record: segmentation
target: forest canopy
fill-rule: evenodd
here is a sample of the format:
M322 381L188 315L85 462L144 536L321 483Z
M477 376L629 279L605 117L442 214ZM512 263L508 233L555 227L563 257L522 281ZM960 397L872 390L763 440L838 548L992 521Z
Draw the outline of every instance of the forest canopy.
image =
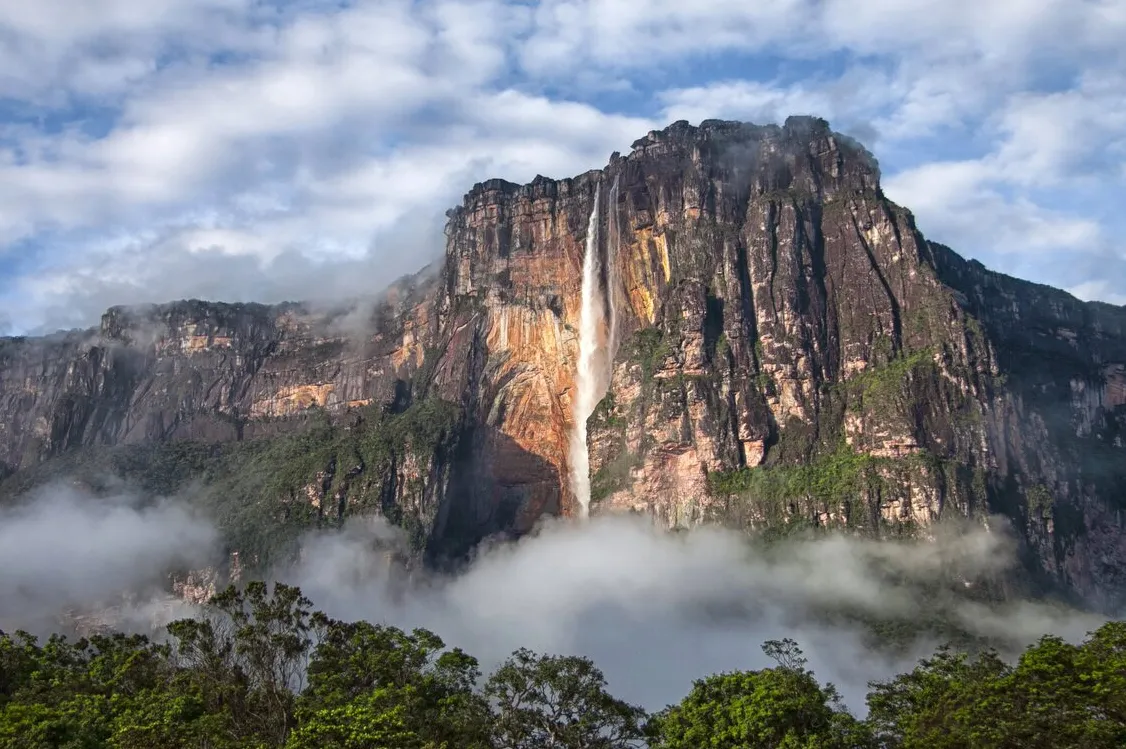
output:
M73 640L56 634L42 642L26 632L0 633L0 746L13 749L67 748L330 749L595 749L784 748L789 749L1042 747L1096 749L1126 746L1126 622L1108 622L1077 645L1046 635L1011 664L989 649L970 655L944 646L907 673L871 684L863 720L849 712L832 684L820 684L794 640L770 640L761 647L776 665L762 670L719 673L698 679L683 700L652 714L613 695L598 664L581 656L540 654L520 648L486 678L472 655L448 646L432 631L336 620L317 610L297 587L253 582L240 589L232 586L212 598L201 617L174 621L160 639L114 632Z

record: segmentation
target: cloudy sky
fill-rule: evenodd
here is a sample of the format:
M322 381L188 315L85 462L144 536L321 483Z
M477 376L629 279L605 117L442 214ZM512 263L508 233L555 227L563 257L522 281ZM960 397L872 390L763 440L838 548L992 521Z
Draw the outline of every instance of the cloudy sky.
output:
M704 0L374 0L0 0L0 330L22 332L90 324L108 304L195 296L228 300L332 297L373 291L440 253L442 214L476 181L493 176L524 182L539 173L560 178L598 167L647 131L678 119L737 118L765 124L792 114L817 114L866 143L881 161L887 193L914 210L924 233L1000 270L1067 288L1081 297L1126 303L1126 44L1126 0Z

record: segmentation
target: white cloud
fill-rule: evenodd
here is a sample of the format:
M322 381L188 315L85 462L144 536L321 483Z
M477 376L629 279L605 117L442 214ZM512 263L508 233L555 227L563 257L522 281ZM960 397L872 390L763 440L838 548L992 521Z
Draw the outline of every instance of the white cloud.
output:
M248 0L91 0L78 4L59 0L45 0L33 3L7 3L0 17L0 61L4 72L0 77L0 94L25 99L40 105L61 106L69 99L120 95L155 71L161 56L175 48L182 54L200 54L224 44L245 43L253 38L245 24L254 5Z
M909 207L918 217L923 231L933 238L970 252L986 249L996 253L1050 252L1060 250L1081 250L1098 246L1101 239L1100 227L1095 221L1044 208L1025 198L1006 196L999 191L989 160L956 162L938 162L902 172L884 181L885 192L894 200Z
M521 63L526 70L538 75L565 77L589 65L641 69L701 51L744 50L787 44L793 41L794 31L812 16L810 0L783 0L773 3L747 3L740 0L724 0L695 4L666 0L549 0L536 6L532 29L521 49Z
M105 0L89 0L79 5L62 0L41 0L35 3L11 3L4 6L3 25L9 31L53 47L64 47L103 38L140 33L148 35L156 32L178 29L204 15L218 11L242 13L250 7L248 0Z
M871 0L862 4L846 0L788 0L776 3L749 3L731 0L692 5L670 0L547 0L536 7L532 30L522 48L524 66L538 73L563 76L589 65L641 69L696 53L713 53L721 51L767 52L795 58L812 59L829 52L848 51L858 55L942 63L973 61L979 69L1008 70L1015 79L1024 78L1038 58L1065 64L1083 60L1094 49L1121 57L1120 32L1126 28L1126 18L1113 2L1086 2L1078 4L1068 0Z
M406 538L378 517L354 518L341 530L309 533L295 562L269 571L265 577L298 585L318 609L343 620L364 619L406 628L426 627L480 659L483 671L491 671L517 647L593 657L618 695L654 710L683 697L694 679L716 672L771 665L758 646L767 638L797 638L819 678L837 683L852 709L862 712L868 681L904 671L939 642L928 626L940 615L967 632L991 637L1004 654L1012 655L1050 631L1074 642L1102 623L1104 617L1036 603L976 604L952 592L949 582L997 581L1017 564L1016 547L1003 522L986 528L939 528L931 541L875 541L833 535L764 547L733 531L710 526L672 535L639 516L609 516L579 524L566 520L548 520L519 542L485 546L458 576L410 574L388 563L388 553L404 549ZM35 505L0 513L0 628L57 629L53 617L71 608L122 630L159 628L171 615L189 616L199 611L168 610L169 596L156 585L170 566L203 568L219 559L214 529L185 505L168 502L146 508L121 500L98 500L55 487ZM873 648L872 642L851 616L918 621L911 642L896 643L905 649Z
M648 130L678 118L737 117L766 123L798 112L824 116L877 151L893 195L918 212L924 232L990 260L1026 249L1101 247L1124 226L1106 205L1055 205L1044 189L1065 190L1080 177L1094 194L1120 188L1126 161L1122 68L1126 15L1117 3L1022 0L1019 13L1003 2L790 0L766 5L725 0L693 6L667 0L550 0L533 6L499 0L267 4L238 0L99 0L76 7L50 0L15 7L0 18L0 94L14 103L9 121L0 125L0 252L34 253L28 274L10 279L0 294L18 329L44 322L46 309L88 309L49 302L48 293L71 288L91 304L119 292L127 303L139 292L243 297L252 292L297 292L279 261L324 271L311 285L339 276L332 261L348 265L402 242L428 220L426 242L440 230L441 212L478 179L571 175L599 165ZM228 270L202 271L202 256L249 274L244 285ZM724 51L755 55L722 68ZM630 116L614 112L619 94L632 103ZM675 88L654 92L651 80L676 80ZM181 281L152 283L190 265Z
M1000 176L1013 183L1038 187L1048 187L1072 180L1094 177L1113 171L1119 159L1126 155L1126 76L1120 72L1114 75L1094 74L1083 76L1077 87L1066 91L1043 94L1020 93L1013 96L999 114L998 129L1003 133L1004 141L996 155L996 166Z
M1008 96L996 110L983 119L983 133L994 136L989 148L979 158L959 161L932 161L900 172L885 180L885 189L892 198L911 208L920 218L920 227L930 236L983 259L1005 271L1044 282L1072 284L1090 293L1107 288L1106 279L1075 279L1072 274L1099 265L1094 262L1077 262L1075 256L1114 257L1111 241L1124 227L1112 195L1126 186L1116 167L1126 150L1126 79L1121 74L1093 73L1082 76L1074 88L1064 91L1039 92L1019 91ZM1126 259L1121 247L1117 256Z
M186 296L216 299L271 301L324 298L374 292L399 275L416 270L441 253L443 214L475 182L499 175L515 181L530 181L537 173L568 174L602 165L611 149L625 149L632 140L656 124L646 120L605 115L587 105L556 102L511 91L465 96L459 126L431 134L430 139L315 174L301 168L282 184L251 185L233 197L225 211L194 211L160 229L117 232L96 242L80 237L49 272L20 280L17 314L30 315L35 309L49 309L50 326L78 326L112 303L161 300ZM69 300L64 306L52 302L61 296Z
M44 289L70 288L100 298L99 278L131 298L130 288L153 290L147 276L165 276L175 253L207 250L209 257L253 255L260 260L259 272L270 273L271 259L294 251L318 258L363 256L379 234L393 230L407 215L430 211L437 216L474 181L497 175L523 180L539 172L564 173L601 164L612 147L623 147L652 123L607 115L586 104L557 101L484 85L505 65L504 35L523 23L526 12L491 2L439 2L420 6L409 3L360 3L336 12L298 15L279 24L269 44L244 42L235 49L255 49L253 58L224 65L191 62L160 71L125 101L109 134L99 139L72 130L54 137L15 138L0 169L0 235L7 244L52 231L49 271L62 279L25 278L16 284L24 309L35 308ZM211 293L240 296L230 274ZM371 278L375 286L391 279Z
M857 66L832 79L818 79L790 85L757 81L729 80L661 92L657 97L663 105L663 118L668 121L684 119L694 122L709 118L740 119L762 124L782 122L787 116L806 114L828 118L834 128L847 132L857 130L869 145L878 138L879 115L895 102L894 82L885 71L869 66Z
M1042 49L1073 51L1074 42L1085 37L1090 41L1111 42L1102 37L1101 29L1091 24L1093 8L1079 8L1069 0L1007 0L1000 2L977 0L875 0L857 4L848 0L830 0L821 5L821 32L836 43L864 54L887 54L893 51L927 59L976 56L988 61L1025 60ZM1074 35L1061 45L1060 32Z
M1087 301L1096 300L1118 305L1126 305L1126 295L1119 284L1102 280L1091 280L1065 289L1070 293L1080 299Z

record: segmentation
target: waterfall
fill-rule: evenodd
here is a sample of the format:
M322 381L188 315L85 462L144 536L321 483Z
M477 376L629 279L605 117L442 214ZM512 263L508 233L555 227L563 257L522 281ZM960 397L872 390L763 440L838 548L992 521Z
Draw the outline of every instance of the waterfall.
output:
M596 406L599 375L597 360L600 328L603 322L603 298L599 287L598 238L600 183L596 187L593 207L588 223L582 271L579 343L579 356L576 374L576 397L574 401L574 427L571 438L570 451L571 481L573 491L578 502L580 518L589 514L590 494L590 470L587 440L587 420Z

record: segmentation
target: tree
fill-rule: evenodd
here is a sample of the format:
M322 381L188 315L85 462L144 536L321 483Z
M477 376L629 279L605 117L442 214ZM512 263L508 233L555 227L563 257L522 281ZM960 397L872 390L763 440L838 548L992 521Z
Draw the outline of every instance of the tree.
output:
M164 686L144 690L127 698L115 700L111 746L115 749L149 749L156 746L165 749L233 749L247 744L239 738L228 713L215 709L191 674L177 673Z
M869 708L868 721L882 745L892 747L932 747L936 749L979 746L982 741L997 740L996 722L981 720L983 710L998 716L998 700L1004 696L997 689L1012 670L995 651L987 650L973 658L943 646L933 657L922 660L914 670L888 681L872 683L867 701Z
M0 703L0 745L13 748L64 747L75 749L113 745L117 712L139 695L160 687L168 677L167 648L156 645L143 636L118 634L71 641L54 635L42 646L27 633L20 633L15 640L5 636L0 637L0 662L14 670L4 675L4 698Z
M206 696L204 709L223 735L235 742L253 740L267 746L283 747L294 724L295 691L303 680L314 641L318 640L329 619L321 613L311 611L311 602L301 594L300 588L277 583L271 592L263 582L254 581L241 590L231 586L209 600L209 614L206 618L178 620L167 627L175 642L171 659L184 677L181 686L186 693Z
M868 746L871 742L865 728L844 709L833 685L821 687L811 672L805 669L806 660L793 640L767 642L762 649L780 665L759 671L739 671L714 675L695 682L691 691L680 704L668 707L653 717L649 725L650 746L662 749L774 749L779 747L831 749Z
M1111 621L1102 626L1090 636L1081 649L1080 666L1088 678L1091 690L1090 697L1094 708L1090 717L1108 721L1119 727L1120 732L1126 725L1126 621Z
M497 749L622 749L638 746L643 736L644 710L614 697L607 691L604 675L589 659L576 656L556 656L538 655L526 649L519 649L488 679L484 691L496 710L493 728L493 740Z
M360 694L341 704L303 712L299 727L289 737L286 749L426 749L430 747L446 747L448 744L428 744L418 732L416 723L409 714L410 689L379 688Z
M609 694L602 672L587 658L540 655L519 649L479 688L478 661L460 650L448 648L434 632L335 620L315 611L297 588L253 583L241 591L230 588L214 598L204 617L172 623L168 645L136 635L102 635L71 641L57 634L42 642L27 633L0 634L0 747L10 749L481 749L628 749L649 738L651 749L1113 749L1126 746L1126 622L1107 622L1079 645L1046 635L1011 664L990 649L972 656L943 648L908 672L870 686L868 721L857 721L845 710L833 685L820 686L794 640L768 641L762 650L778 663L774 668L718 674L696 681L687 697L644 722L645 712Z
M339 747L349 749L408 748L429 746L488 747L489 709L483 697L474 691L480 674L476 660L457 649L447 651L442 640L429 630L417 629L409 634L394 627L373 625L366 622L347 623L331 621L311 660L308 673L308 684L297 703L297 717L301 727L292 735L290 746Z
M35 638L25 631L18 631L12 636L0 630L0 710L31 681L38 659L38 649Z
M1126 745L1126 624L1112 621L1093 633L1083 645L1073 645L1048 635L1026 650L1014 667L990 650L973 657L943 648L932 658L923 660L914 670L885 682L874 683L868 698L870 722L885 746L900 748L1033 749L1044 748L1108 749Z

